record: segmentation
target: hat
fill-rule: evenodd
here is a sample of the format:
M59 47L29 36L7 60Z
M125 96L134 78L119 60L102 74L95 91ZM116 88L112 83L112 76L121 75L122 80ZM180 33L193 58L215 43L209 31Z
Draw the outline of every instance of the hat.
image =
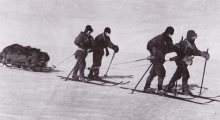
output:
M104 32L106 32L110 34L111 33L111 29L108 27L107 26L104 30Z
M168 33L172 35L174 34L174 28L170 26L166 28L165 33Z
M85 31L93 31L92 27L90 26L92 25L87 25L85 29Z
M197 35L194 30L189 30L187 33L187 37L186 35L187 39L190 39L195 36L197 37Z

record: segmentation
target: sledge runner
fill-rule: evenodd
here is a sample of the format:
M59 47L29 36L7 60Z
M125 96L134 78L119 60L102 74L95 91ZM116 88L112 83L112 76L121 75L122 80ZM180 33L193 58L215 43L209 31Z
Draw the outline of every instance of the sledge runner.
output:
M105 28L103 33L98 35L95 39L96 46L95 47L93 53L93 64L88 75L88 78L91 79L101 79L101 77L99 77L99 69L101 66L102 58L104 54L104 48L106 51L106 56L110 55L109 54L108 48L106 47L108 47L114 50L115 54L116 53L119 51L119 47L113 44L110 39L111 29L108 27Z
M89 25L87 25L84 31L85 32L82 32L76 37L74 42L78 47L75 53L74 52L75 57L77 60L77 61L73 69L72 79L73 78L75 80L80 80L86 82L85 76L84 75L84 71L86 66L86 62L85 60L89 52L91 52L91 49L93 44L94 38L90 35L93 31L92 27ZM79 77L77 77L77 73L79 70Z
M187 33L186 39L183 41L181 41L174 46L177 46L179 48L179 52L177 52L177 55L174 60L175 60L177 67L177 68L174 74L169 83L165 88L164 91L169 92L173 92L174 90L175 82L182 77L182 93L185 95L193 95L191 91L189 90L188 81L189 77L190 79L190 75L187 67L192 64L193 60L193 55L195 56L199 56L204 57L207 61L210 57L209 54L206 52L202 52L199 50L197 48L195 44L195 40L197 37L197 35L194 30L189 30Z
M151 55L148 58L153 64L152 68L151 68L149 76L147 78L146 83L144 89L145 92L156 92L155 89L151 88L150 87L151 83L154 78L154 77L158 76L158 88L157 90L158 94L163 94L163 87L162 89L163 82L166 72L166 71L163 65L165 61L165 55L170 52L173 52L173 47L174 47L173 43L172 38L171 38L174 33L174 28L170 26L166 28L165 32L155 37L148 42L147 47L147 51L148 49Z

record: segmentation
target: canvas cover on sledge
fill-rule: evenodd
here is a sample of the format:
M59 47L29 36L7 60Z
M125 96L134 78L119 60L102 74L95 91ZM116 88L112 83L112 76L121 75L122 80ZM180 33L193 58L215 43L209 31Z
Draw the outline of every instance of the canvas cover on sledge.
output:
M12 66L25 69L33 70L37 70L37 71L45 69L50 70L51 67L47 67L47 64L50 59L49 55L45 52L43 52L39 49L30 47L30 46L23 47L23 46L18 44L15 44L8 46L5 48L3 50L0 54L0 62L9 67L13 67Z

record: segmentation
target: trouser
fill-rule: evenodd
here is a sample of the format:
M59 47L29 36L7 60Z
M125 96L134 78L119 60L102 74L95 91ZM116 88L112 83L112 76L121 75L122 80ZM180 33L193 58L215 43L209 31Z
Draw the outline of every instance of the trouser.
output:
M189 72L187 67L188 65L184 62L180 62L177 66L177 68L175 72L168 85L166 86L170 89L173 88L175 86L175 82L182 77L182 88L184 89L188 89L188 80L190 77Z
M150 87L151 83L154 78L154 77L158 76L158 89L161 90L162 90L163 81L166 73L165 69L163 65L164 62L160 61L160 60L159 58L157 62L156 60L156 64L155 62L150 71L149 77L148 75L145 86L145 89Z
M87 52L86 51L78 50L75 52L75 57L77 60L77 61L73 69L73 75L71 76L77 76L78 70L80 75L82 77L84 77L84 71L86 66L86 62L85 59L87 56Z
M104 51L102 50L103 51L99 51L95 50L94 52L93 50L93 64L90 70L89 76L96 77L98 77L99 73L99 68L101 67L103 55L104 55Z

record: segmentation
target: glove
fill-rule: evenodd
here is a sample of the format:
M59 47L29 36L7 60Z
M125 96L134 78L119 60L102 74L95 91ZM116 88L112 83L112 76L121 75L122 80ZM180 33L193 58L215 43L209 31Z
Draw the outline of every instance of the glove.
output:
M193 61L192 57L185 56L182 61L183 61L188 65L192 65Z
M109 54L109 52L107 47L105 48L106 52L106 58Z
M117 53L119 51L119 47L115 45L113 47L114 52Z
M89 49L88 48L87 53L93 52L93 49Z
M208 52L202 52L200 53L202 57L203 57L207 60L209 60L210 56Z
M154 60L155 58L155 56L151 55L147 57L147 60Z
M169 58L169 61L174 61L180 58L178 56L174 56L176 57Z

